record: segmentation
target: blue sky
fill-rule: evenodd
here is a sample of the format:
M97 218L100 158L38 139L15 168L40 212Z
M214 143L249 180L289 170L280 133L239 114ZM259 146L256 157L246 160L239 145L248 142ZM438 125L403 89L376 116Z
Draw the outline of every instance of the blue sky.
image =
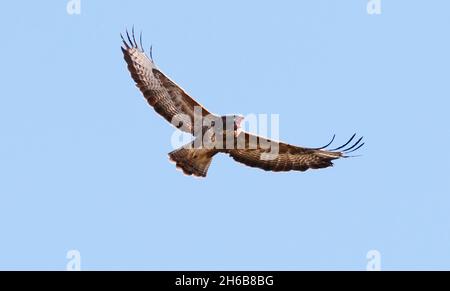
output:
M99 1L81 0L81 15L67 15L65 1L8 1L3 3L0 20L1 44L0 135L0 269L66 269L68 250L80 251L82 269L159 270L187 269L238 270L366 270L368 251L379 250L384 270L417 269L450 269L449 116L450 41L448 37L450 1L382 1L382 15L367 15L367 0L333 1ZM215 157L207 179L199 180L184 176L167 160L173 129L151 110L132 82L121 55L119 33L133 25L143 32L146 46L153 44L155 60L160 68L214 113L272 113L280 115L280 138L290 143L313 147L323 145L336 133L338 142L343 142L355 132L365 136L366 146L361 151L362 157L336 162L335 168L317 171L275 174L241 166L225 156Z

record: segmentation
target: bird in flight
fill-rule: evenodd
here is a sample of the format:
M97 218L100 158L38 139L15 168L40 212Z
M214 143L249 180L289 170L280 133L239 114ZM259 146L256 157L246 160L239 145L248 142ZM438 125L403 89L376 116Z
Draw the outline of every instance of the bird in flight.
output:
M168 154L171 161L187 175L199 177L206 177L210 165L214 156L219 153L228 154L236 161L249 166L275 172L298 171L305 171L309 169L318 169L333 166L333 160L349 157L348 154L357 150L363 146L362 137L357 139L355 134L342 146L332 149L326 149L333 143L335 136L326 146L318 148L309 148L296 146L262 137L246 132L241 129L242 116L234 115L219 116L211 113L189 95L179 86L158 69L153 60L151 48L149 57L145 52L142 45L142 32L140 36L138 45L133 29L131 35L126 31L126 40L121 33L123 45L121 48L131 76L149 104L156 112L173 125L182 131L192 134L194 138L192 142ZM198 118L204 121L198 122Z

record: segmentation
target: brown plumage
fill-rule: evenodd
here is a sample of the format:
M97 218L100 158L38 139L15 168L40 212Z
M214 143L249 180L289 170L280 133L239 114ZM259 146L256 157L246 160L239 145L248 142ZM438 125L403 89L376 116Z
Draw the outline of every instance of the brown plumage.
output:
M124 54L124 58L128 65L128 68L134 81L150 105L163 117L169 122L173 122L174 116L189 117L188 119L181 120L173 125L186 132L193 133L194 117L194 107L201 108L201 116L212 115L206 109L192 98L180 87L162 73L156 66L153 61L144 53L143 49L138 47L133 30L133 40L127 32L128 39L128 43L122 38L124 45L122 48Z
M240 130L241 116L220 116L212 114L190 96L182 89L159 70L154 63L150 53L150 58L146 55L142 46L142 38L140 38L141 47L137 44L133 28L132 37L127 31L127 41L122 37L123 42L122 51L132 77L138 87L150 105L165 119L181 130L192 134L195 138L194 142L170 153L169 158L187 175L192 175L200 177L206 177L210 165L214 156L218 153L224 153L229 155L236 161L251 167L256 167L264 170L277 172L286 171L305 171L309 169L316 169L329 167L333 165L332 161L341 158L346 158L346 154L356 151L364 145L361 138L349 146L355 138L356 134L352 136L348 142L342 146L332 150L325 150L334 140L322 148L306 148L269 140ZM225 140L229 136L234 137L231 148L227 147L208 147L195 141L203 140L206 135L209 141ZM200 116L212 122L200 125L200 131L194 128L195 118ZM219 132L214 125L220 122L228 126ZM231 118L232 125L228 127Z
M309 169L317 169L329 167L333 165L333 160L345 157L345 153L351 152L360 148L364 144L360 144L362 137L351 147L341 152L337 151L328 151L323 148L310 148L300 147L280 142L276 142L271 140L250 134L246 132L241 133L245 139L245 146L243 149L235 148L226 152L235 160L248 166L260 168L267 171L281 172L294 170L295 171L305 171ZM276 155L269 155L274 146L279 149ZM357 135L353 135L351 139L344 146L345 148ZM262 146L261 142L265 145L272 145L272 147ZM267 158L263 157L267 154Z

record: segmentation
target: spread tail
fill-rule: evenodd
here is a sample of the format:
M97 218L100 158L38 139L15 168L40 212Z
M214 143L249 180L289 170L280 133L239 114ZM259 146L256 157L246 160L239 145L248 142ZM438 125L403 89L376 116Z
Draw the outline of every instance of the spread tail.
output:
M213 156L218 152L213 149L203 149L187 148L183 147L169 153L170 160L176 163L176 167L182 170L184 174L189 175L193 175L199 177L206 177L209 167L212 161Z

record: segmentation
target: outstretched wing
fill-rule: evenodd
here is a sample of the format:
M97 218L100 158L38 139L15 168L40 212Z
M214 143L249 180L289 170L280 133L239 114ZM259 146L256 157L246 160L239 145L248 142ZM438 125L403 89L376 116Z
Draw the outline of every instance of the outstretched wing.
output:
M309 148L299 147L284 143L274 141L250 134L246 132L241 132L237 138L238 146L234 149L227 151L230 156L235 160L248 166L260 168L264 170L277 172L294 170L297 171L305 171L309 169L317 169L329 167L333 165L332 161L336 159L347 157L346 154L357 150L364 145L361 138L352 145L348 146L355 138L356 134L344 145L338 148L331 150L325 150L334 140L324 147L320 148ZM239 145L239 141L242 141L241 145Z
M194 128L194 113L199 112L197 113L204 117L211 114L201 105L188 95L185 91L172 81L159 70L151 59L146 55L142 46L142 37L140 48L135 39L133 28L132 38L127 31L127 42L121 34L123 42L122 51L132 77L138 87L148 102L155 110L158 113L168 121L178 128L186 132L193 134Z

